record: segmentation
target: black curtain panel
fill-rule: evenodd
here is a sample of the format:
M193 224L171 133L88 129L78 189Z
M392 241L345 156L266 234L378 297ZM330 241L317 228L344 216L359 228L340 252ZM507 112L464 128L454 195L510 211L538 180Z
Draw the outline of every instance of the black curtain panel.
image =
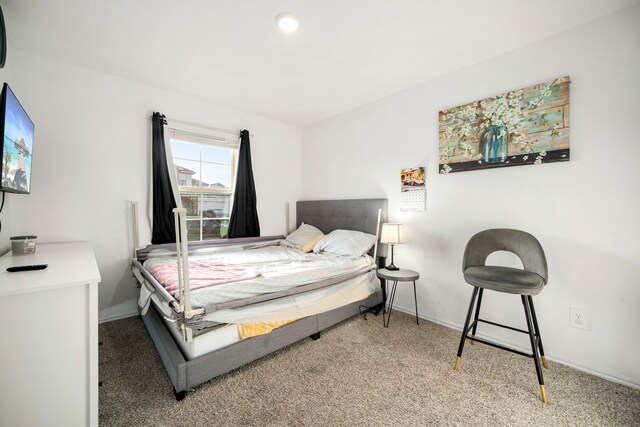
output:
M153 198L152 196L153 210L152 244L175 243L175 225L173 211L177 206L170 178L167 162L167 157L165 148L164 129L166 122L165 116L155 111L152 117L152 162Z
M260 236L260 229L257 211L257 204L256 193L251 160L249 131L243 130L241 133L241 140L238 158L237 174L233 205L229 225L228 238L252 237L256 237Z

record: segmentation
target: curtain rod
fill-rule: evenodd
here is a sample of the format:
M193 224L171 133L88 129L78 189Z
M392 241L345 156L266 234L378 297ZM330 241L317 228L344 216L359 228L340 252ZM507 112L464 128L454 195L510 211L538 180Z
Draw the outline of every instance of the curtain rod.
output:
M180 120L167 118L167 123L174 123L201 128L206 129L217 132L224 133L236 136L240 136L240 131L236 131L228 129L220 128L209 126L197 124ZM255 137L255 135L250 132L250 137Z

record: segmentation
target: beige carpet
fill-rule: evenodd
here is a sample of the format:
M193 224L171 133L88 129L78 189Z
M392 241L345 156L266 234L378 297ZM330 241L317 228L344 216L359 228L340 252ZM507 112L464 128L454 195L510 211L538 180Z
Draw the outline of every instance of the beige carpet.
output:
M389 329L383 329L381 317L353 318L323 333L318 342L308 339L198 387L179 403L174 400L169 379L141 320L132 318L100 325L100 371L99 418L102 426L208 426L253 425L257 426L356 425L510 425L640 425L640 392L552 362L544 373L550 404L544 408L541 402L533 362L529 359L482 345L466 346L460 371L454 372L452 368L459 337L458 332L426 321L417 326L411 316L395 312Z

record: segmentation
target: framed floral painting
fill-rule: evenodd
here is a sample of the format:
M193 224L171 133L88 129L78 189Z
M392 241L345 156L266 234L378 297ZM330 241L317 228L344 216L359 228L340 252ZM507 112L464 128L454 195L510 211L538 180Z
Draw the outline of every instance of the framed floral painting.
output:
M439 112L439 174L489 168L567 161L570 159L569 133L570 78L566 76L552 81L535 85Z

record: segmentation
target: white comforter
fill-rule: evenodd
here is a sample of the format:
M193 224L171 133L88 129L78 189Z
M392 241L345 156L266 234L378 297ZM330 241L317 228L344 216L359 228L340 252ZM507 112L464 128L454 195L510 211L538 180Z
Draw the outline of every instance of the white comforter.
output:
M192 291L191 298L193 306L200 307L213 307L218 304L286 290L299 286L350 274L356 272L366 272L373 268L373 259L366 255L359 258L352 258L324 253L319 254L311 253L306 254L297 249L281 245L276 242L268 246L261 244L246 250L239 250L227 249L221 252L219 248L213 253L197 255L191 255L189 259L198 259L207 258L222 262L241 265L256 268L260 271L260 276L252 279L209 287ZM143 265L148 270L158 263L176 263L175 256L151 256Z

